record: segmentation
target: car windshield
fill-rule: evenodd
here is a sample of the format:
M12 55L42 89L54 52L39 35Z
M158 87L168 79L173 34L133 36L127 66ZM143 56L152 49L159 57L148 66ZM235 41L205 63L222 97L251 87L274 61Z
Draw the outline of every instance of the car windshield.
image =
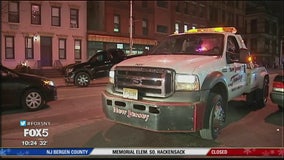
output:
M173 35L163 41L150 52L149 54L187 54L206 55L210 55L214 56L218 55L222 55L223 48L224 36L223 34L211 33L201 33L197 34L191 34Z

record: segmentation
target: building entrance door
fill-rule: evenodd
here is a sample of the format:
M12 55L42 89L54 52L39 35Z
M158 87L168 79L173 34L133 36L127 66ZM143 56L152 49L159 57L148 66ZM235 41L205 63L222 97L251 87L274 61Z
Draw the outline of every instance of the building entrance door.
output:
M41 35L40 40L40 56L41 66L44 67L48 66L52 66L52 37L42 37Z

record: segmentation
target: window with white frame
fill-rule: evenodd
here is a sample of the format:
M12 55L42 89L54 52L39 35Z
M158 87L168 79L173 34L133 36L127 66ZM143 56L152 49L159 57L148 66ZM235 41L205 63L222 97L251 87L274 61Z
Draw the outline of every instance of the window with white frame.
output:
M59 41L59 59L66 59L66 39L60 38Z
M74 49L75 59L81 59L81 40L76 39L74 42L75 42L74 45Z
M120 32L120 16L118 15L114 15L114 32Z
M184 24L184 32L187 32L189 28L189 25L188 24Z
M8 59L13 59L15 58L14 47L14 36L6 36L5 39L5 58Z
M178 33L179 33L179 23L175 23L175 32Z
M148 35L148 23L147 19L143 19L142 22L142 31L143 35Z
M61 12L61 8L59 7L52 7L51 10L51 25L54 26L61 26L61 14L60 16Z
M77 9L72 9L71 7L70 12L70 28L79 28L79 22L78 24L79 20L79 10Z
M33 47L34 49L33 37L25 37L25 58L28 59L33 59L34 57L34 51Z
M19 23L19 2L14 2L10 1L9 3L8 10L8 22L17 23Z
M33 24L40 25L41 23L41 6L37 4L32 4L31 7L31 24Z

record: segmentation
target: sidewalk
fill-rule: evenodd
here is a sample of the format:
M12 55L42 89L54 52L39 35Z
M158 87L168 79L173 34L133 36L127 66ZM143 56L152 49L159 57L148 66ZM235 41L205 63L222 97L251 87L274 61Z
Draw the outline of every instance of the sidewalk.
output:
M63 87L69 87L76 86L74 85L70 83L71 84L66 84L63 75L62 77L50 78L48 78L54 82L56 87L58 88ZM108 77L101 77L103 78L99 78L97 79L91 80L90 86L98 84L107 84L108 82Z

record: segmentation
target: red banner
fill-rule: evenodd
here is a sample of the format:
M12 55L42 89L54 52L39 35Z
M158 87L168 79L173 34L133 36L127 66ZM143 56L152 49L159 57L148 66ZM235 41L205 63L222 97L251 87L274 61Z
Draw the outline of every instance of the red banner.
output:
M256 156L273 157L275 156L280 157L284 157L284 148L282 147L280 148L227 148L219 148L213 149L215 148L210 149L208 153L207 152L207 156Z

